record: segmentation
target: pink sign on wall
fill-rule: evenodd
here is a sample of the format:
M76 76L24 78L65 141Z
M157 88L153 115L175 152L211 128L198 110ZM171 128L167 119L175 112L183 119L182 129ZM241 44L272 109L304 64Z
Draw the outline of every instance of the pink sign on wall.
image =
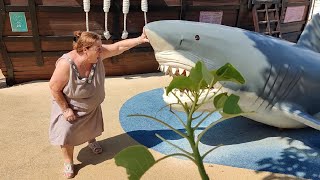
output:
M201 22L217 24L221 24L223 15L223 12L221 11L215 11L217 12L211 11L200 11L199 21Z
M287 7L284 20L284 23L299 21L302 21L303 19L304 14L305 10L305 6L296 6L292 7Z

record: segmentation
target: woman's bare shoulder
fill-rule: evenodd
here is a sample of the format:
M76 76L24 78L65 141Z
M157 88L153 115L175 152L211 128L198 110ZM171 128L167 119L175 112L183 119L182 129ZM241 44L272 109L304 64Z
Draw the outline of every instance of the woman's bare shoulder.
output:
M70 62L69 63L70 59L69 61L70 57L70 54L68 53L66 54L65 54L59 58L56 62L56 67L61 66L69 66Z

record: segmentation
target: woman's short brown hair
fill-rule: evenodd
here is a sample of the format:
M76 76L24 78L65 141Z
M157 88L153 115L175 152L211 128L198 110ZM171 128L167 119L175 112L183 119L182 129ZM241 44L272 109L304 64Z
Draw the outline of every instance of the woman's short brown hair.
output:
M77 51L78 53L83 51L83 47L88 48L90 48L96 41L101 40L101 36L98 34L94 32L88 31L76 31L74 32L73 49Z

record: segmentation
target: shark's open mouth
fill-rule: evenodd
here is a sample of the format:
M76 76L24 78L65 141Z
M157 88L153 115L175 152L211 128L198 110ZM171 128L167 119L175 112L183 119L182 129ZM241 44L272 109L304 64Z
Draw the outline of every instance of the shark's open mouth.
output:
M158 60L159 65L159 69L167 75L172 75L170 76L176 75L180 75L189 76L191 68L195 66L195 62L201 60L201 58L189 52L181 50L167 50L169 51L156 52L155 55L157 62Z
M182 68L170 67L172 66L166 65L159 65L159 68L157 68L165 74L165 75L176 76L182 75L183 76L189 76L190 73L191 72Z
M159 64L159 70L165 74L173 77L176 76L188 76L190 75L190 71L177 66L177 64L174 64L175 68L165 64ZM164 88L163 99L166 104L171 104L171 108L181 111L183 110L182 106L178 104L178 99L171 93L170 92L167 96L166 94L166 90ZM192 102L190 99L190 97L193 99L192 93L186 90L184 91L177 90L179 89L174 89L173 91L179 98L183 103L186 103L191 106ZM217 85L210 89L202 89L202 93L200 97L199 98L199 102L203 101L208 91L209 91L207 98L207 99L215 95L219 89L220 89L221 85ZM211 103L206 103L208 104L204 104L201 108L201 110L208 110L213 109L213 104Z

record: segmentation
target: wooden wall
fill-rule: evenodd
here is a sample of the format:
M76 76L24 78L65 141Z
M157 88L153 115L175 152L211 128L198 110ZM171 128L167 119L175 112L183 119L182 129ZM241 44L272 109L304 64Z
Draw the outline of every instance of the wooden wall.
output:
M55 61L64 53L72 49L72 32L78 30L85 30L85 14L82 6L83 0L0 0L0 46L1 50L0 57L0 68L5 76L8 84L12 84L41 79L46 80L50 78L55 66ZM148 0L149 8L147 15L149 22L166 19L178 19L194 21L199 21L200 11L214 11L223 12L223 15L221 24L238 27L250 30L254 30L250 5L252 1L244 0ZM109 59L105 62L107 76L153 72L157 71L158 65L155 60L152 48L147 44L143 44L121 55ZM281 28L283 32L283 38L292 42L296 42L304 27L308 15L310 2L307 0L283 0L281 8ZM112 0L112 4L108 17L108 29L112 35L111 40L103 40L104 43L112 43L120 40L123 27L122 0ZM127 18L127 30L129 33L129 37L136 37L140 34L144 24L144 17L140 7L141 0L130 0L130 11ZM104 30L104 13L102 7L102 0L91 0L91 8L89 14L89 24L90 30L102 34ZM28 32L12 32L8 12L25 12L28 28ZM304 14L303 20L298 22L285 23L284 18L287 7L305 5L306 7Z

